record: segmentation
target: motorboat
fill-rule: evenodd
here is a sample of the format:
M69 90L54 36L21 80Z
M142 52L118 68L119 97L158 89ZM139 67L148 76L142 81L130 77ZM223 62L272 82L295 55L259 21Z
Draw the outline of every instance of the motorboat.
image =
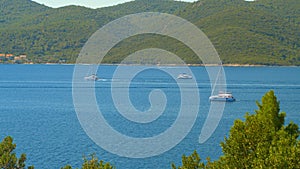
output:
M219 92L219 94L217 95L210 96L209 99L211 101L216 101L229 102L233 102L237 100L232 96L232 93L228 92Z
M177 79L192 79L192 76L188 74L184 73L182 73L178 75Z
M96 81L100 79L96 74L91 74L93 75L85 76L84 78L85 80L90 81Z

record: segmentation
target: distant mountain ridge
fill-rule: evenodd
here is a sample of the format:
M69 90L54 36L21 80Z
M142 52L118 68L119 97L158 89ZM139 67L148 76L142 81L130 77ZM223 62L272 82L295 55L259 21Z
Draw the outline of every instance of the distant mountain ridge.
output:
M30 0L0 0L0 7L1 11L0 16L1 20L0 21L2 27L2 24L13 24L13 22L17 22L20 21L26 17L34 16L36 14L40 12L43 12L49 9L51 9L50 8L32 1Z
M186 8L190 10L181 11L179 15L190 20L203 30L209 37L217 49L224 63L256 64L279 65L299 65L300 50L300 14L298 9L300 9L300 3L296 0L289 0L285 1L281 0L260 0L252 2L247 2L239 0L203 0L190 5Z
M96 9L92 9L78 6L68 6L60 8L51 8L34 2L29 0L0 0L0 30L1 34L0 41L0 53L11 53L15 55L26 54L30 60L38 63L51 62L57 63L63 60L69 63L74 63L83 45L92 34L102 26L113 20L129 14L144 12L162 12L177 15L190 21L199 27L210 39L216 48L223 62L233 64L252 64L275 65L300 65L300 3L296 0L259 0L252 2L246 2L242 0L203 0L193 3L182 2L170 0L138 0L110 7ZM106 56L104 61L107 63L117 63L121 61L125 54L130 54L130 52L150 47L159 47L175 53L188 63L194 64L201 63L194 53L183 45L171 39L164 37L155 37L144 36L140 37L134 37L123 42Z

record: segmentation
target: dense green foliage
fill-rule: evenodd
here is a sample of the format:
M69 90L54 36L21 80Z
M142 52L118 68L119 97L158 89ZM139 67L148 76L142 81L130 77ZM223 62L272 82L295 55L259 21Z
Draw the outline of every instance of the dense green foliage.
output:
M183 155L182 158L182 166L177 168L174 163L173 165L172 163L172 169L200 169L205 168L205 165L202 161L201 163L201 159L200 157L196 151L194 151L192 155L188 156Z
M300 4L298 0L261 0L253 2L248 2L240 0L203 0L191 5L192 6L180 13L181 16L193 22L205 32L214 44L222 59L223 63L259 64L270 65L299 65L300 57L299 51L300 43L300 13L299 15Z
M110 7L95 9L91 9L78 6L70 6L59 8L50 8L36 3L29 0L0 0L0 23L0 53L11 53L17 55L25 53L35 62L59 62L59 60L65 60L70 63L75 61L82 47L89 37L98 29L102 26L111 21L125 15L142 12L163 12L177 15L186 19L195 24L205 32L214 44L221 58L224 63L254 64L275 65L300 65L300 3L296 0L263 0L251 2L246 2L243 0L203 0L193 3L189 3L170 0L138 0ZM124 54L131 53L131 48L142 49L155 46L172 51L176 51L182 59L188 63L201 63L194 53L185 46L179 45L171 40L166 43L166 39L160 40L156 37L145 36L145 38L139 38L128 40L132 43L121 43L125 45L111 52L114 55L108 55L104 62L111 63L119 63Z
M16 149L16 144L13 143L13 141L12 137L7 136L9 137L4 138L2 142L0 142L0 169L24 169L25 167L26 156L25 154L21 154L20 158L17 158L16 154L14 151L15 147ZM29 169L33 169L35 167L31 166L27 168Z
M0 53L12 53L16 55L26 53L30 58L36 62L57 62L60 60L67 60L67 62L75 62L76 59L83 45L92 34L102 26L111 21L125 15L130 14L148 11L161 12L168 12L170 13L186 6L187 3L170 1L147 0L131 2L107 8L93 9L77 6L69 6L55 9L51 8L40 10L43 6L26 5L20 6L21 3L16 0L0 0L0 7L1 11L12 6L24 10L33 11L29 14L24 14L25 16L18 20L14 19L17 14L13 12L7 13L0 13L1 24L0 29L1 34L0 39ZM33 2L28 0L24 0L25 4Z
M81 169L115 169L115 167L114 167L109 163L105 163L101 160L100 162L95 155L92 155L90 160L85 158L84 159L84 163L82 165ZM66 166L60 169L71 169L73 168L69 165Z
M240 120L236 120L230 132L230 134L221 145L223 150L224 155L219 162L228 168L234 167L239 168L295 168L300 167L300 146L298 138L299 134L298 126L293 123L289 123L286 127L284 124L285 113L280 113L279 103L276 98L273 91L269 91L262 99L262 103L257 103L259 110L258 109L254 115L246 114L246 119L244 122Z
M225 141L221 143L222 150L224 155L214 162L209 161L205 166L201 161L199 156L195 151L190 157L183 156L183 166L178 168L181 169L212 168L225 169L243 168L248 169L258 168L291 169L300 168L300 141L298 140L299 132L298 125L291 122L285 127L284 124L285 113L280 113L279 103L273 91L270 91L263 97L261 103L257 103L259 109L253 114L246 113L245 121L239 120L235 120L234 124L230 131L229 136L225 138ZM174 164L172 168L176 168Z

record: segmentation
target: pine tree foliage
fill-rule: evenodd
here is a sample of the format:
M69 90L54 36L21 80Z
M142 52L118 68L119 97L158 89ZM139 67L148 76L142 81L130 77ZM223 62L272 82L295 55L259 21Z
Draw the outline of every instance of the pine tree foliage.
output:
M15 152L14 151L16 147L16 144L13 143L13 138L9 136L5 138L4 138L2 142L0 144L0 169L24 169L25 167L26 156L25 154L21 154L20 158L17 157ZM33 169L35 167L31 166L27 168L29 169Z
M81 169L114 169L116 168L109 163L105 163L105 162L101 160L97 160L99 159L94 155L96 154L92 154L90 159L84 158L84 163L82 165ZM60 169L71 169L73 168L69 165L66 166Z
M194 153L189 157L183 157L183 166L178 169L198 169L202 168L231 169L263 169L267 168L278 169L295 169L300 168L300 143L298 139L299 133L298 125L291 122L286 126L284 121L286 113L280 111L279 102L273 91L268 91L262 98L261 103L257 102L258 110L253 114L246 113L245 120L235 120L234 124L231 129L229 135L221 144L223 155L217 160L213 162L208 161L205 166L191 166L193 161L184 162L185 159L195 157L199 157L199 155ZM201 160L197 162L201 165Z

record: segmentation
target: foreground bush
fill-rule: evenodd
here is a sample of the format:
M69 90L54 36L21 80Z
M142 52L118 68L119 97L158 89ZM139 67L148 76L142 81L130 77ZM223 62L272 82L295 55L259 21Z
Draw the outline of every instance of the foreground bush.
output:
M201 161L199 156L196 151L190 157L183 156L182 161L182 166L177 169L192 169L209 168L232 169L262 168L283 169L295 169L300 168L300 144L298 139L299 133L298 125L291 122L286 126L284 125L285 113L280 113L279 103L273 91L270 91L263 96L261 103L257 102L258 110L253 114L246 113L245 121L239 120L235 120L234 124L230 131L229 135L221 144L224 155L217 160L213 162L208 161L205 166ZM173 163L172 168L176 169L176 167Z
M22 153L20 158L17 158L16 154L14 151L16 147L16 144L13 143L13 138L9 136L5 138L4 138L0 144L0 168L3 169L24 169L25 167L26 155ZM31 166L27 168L29 169L33 169L35 167Z
M84 163L82 165L81 169L115 169L115 167L114 167L109 163L105 163L101 160L99 161L95 155L92 155L90 160L86 158L84 158ZM71 169L73 168L69 165L66 166L60 169Z

